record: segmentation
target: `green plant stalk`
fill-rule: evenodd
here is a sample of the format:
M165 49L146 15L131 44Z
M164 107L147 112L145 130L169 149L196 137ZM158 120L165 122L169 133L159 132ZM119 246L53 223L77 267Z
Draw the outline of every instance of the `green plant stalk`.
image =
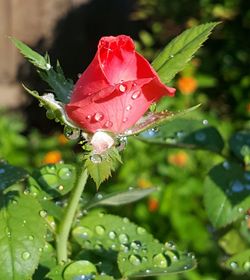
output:
M63 219L59 225L58 234L57 232L56 239L57 260L59 264L67 262L68 257L67 250L67 244L71 227L73 222L80 198L85 186L88 177L88 173L86 169L84 169L80 174L77 181L75 188L72 190L68 205Z

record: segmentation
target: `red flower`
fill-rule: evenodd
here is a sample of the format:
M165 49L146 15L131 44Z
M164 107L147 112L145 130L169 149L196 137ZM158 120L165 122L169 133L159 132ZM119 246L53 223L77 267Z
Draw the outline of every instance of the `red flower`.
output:
M66 105L66 110L68 117L85 130L93 133L99 130L105 130L117 133L121 133L133 126L148 109L151 104L165 95L174 96L175 89L165 86L159 79L155 71L148 62L139 54L135 50L134 44L131 38L125 35L121 35L116 37L102 37L99 43L97 52L93 60L77 82L73 91L70 103Z

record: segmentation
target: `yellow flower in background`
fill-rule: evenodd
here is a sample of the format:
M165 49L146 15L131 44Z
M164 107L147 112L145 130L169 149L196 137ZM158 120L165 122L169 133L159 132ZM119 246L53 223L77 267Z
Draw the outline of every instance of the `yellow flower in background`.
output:
M198 84L196 79L195 78L190 76L191 77L184 76L182 77L180 77L177 82L177 87L183 95L188 95L194 93L197 88Z
M139 178L137 181L137 183L138 187L144 189L144 188L148 188L152 187L152 183L148 180L144 178Z
M46 154L45 155L43 159L43 163L46 164L51 164L60 162L62 160L62 156L60 151L54 150L52 151L51 151Z
M173 165L180 167L184 167L187 163L188 159L188 155L187 153L183 151L179 151L179 152L172 154L168 156L168 162Z
M66 138L64 134L59 134L61 135L58 135L57 139L60 145L64 145L68 143L69 140Z

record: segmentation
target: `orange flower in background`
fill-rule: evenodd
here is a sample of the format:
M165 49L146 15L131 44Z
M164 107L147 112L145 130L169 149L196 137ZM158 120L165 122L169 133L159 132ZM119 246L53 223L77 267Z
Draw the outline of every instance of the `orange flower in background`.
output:
M174 154L169 155L168 158L168 162L173 165L180 167L184 167L187 163L188 159L188 155L187 153L183 151L180 151Z
M137 183L138 187L144 189L144 188L148 188L152 187L152 183L148 180L144 178L139 178L141 179L138 179Z
M177 86L180 91L183 95L188 95L194 93L197 88L198 84L196 79L192 77L180 77L177 82Z
M155 198L149 198L148 203L148 210L151 212L155 212L159 207L159 203L157 199Z
M43 163L46 164L51 164L60 162L62 159L62 157L60 151L54 150L55 151L51 151L46 154L43 159Z
M64 134L59 134L61 135L58 135L57 139L59 143L59 144L64 145L68 143L69 141L65 136Z
M250 113L250 104L249 102L246 106L247 113Z

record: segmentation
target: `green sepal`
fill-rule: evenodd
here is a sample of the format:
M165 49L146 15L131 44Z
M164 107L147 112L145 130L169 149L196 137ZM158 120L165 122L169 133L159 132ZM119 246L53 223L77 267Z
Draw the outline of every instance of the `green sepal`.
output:
M235 255L230 258L225 262L225 266L229 269L236 273L241 273L239 274L246 273L250 274L250 249L249 249Z
M111 176L111 172L115 170L117 166L118 163L122 163L120 155L118 151L115 147L113 147L109 149L104 153L99 155L100 154L94 154L90 153L84 157L85 161L85 167L94 181L96 185L97 189L98 189L101 183L106 180Z
M66 125L71 128L74 129L78 129L78 127L70 121L66 113L64 108L64 104L60 102L55 100L54 95L53 93L48 93L43 95L39 95L37 91L28 89L27 87L23 85L24 89L30 94L34 97L40 102L41 106L44 106L46 110L47 110L46 115L49 119L55 119L56 122L60 122L62 125Z
M151 112L144 116L131 128L130 128L123 133L121 134L125 136L130 136L135 135L147 130L164 124L165 123L173 120L191 112L195 110L200 107L201 103L197 105L182 111L178 112L163 111L161 112Z

